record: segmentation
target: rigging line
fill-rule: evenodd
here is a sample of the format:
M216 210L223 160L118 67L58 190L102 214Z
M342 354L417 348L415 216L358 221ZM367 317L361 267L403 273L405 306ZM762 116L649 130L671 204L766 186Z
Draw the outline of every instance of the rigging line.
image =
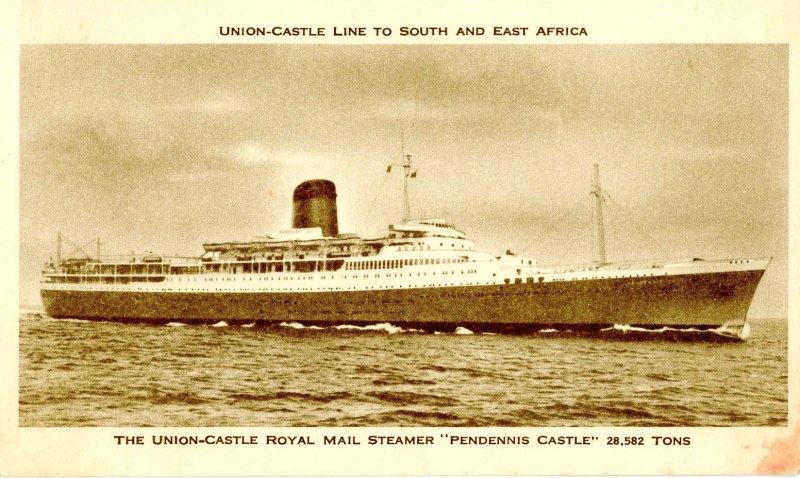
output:
M597 230L596 232L597 227L596 224L591 227L588 227L588 236L583 239L588 239L590 252L590 256L589 257L590 261L594 261L598 254L598 246L596 238ZM593 210L590 214L590 221L597 218L594 217L596 214Z
M95 240L94 239L84 244L79 246L71 240L67 239L67 241L71 243L76 248L64 257L68 258L77 252L80 252L86 256L86 258L91 258L91 256L82 249L86 247L95 242Z
M610 201L614 205L625 214L641 237L645 239L645 246L649 249L651 254L658 255L661 251L660 247L657 246L658 242L642 228L626 207L621 204L617 200L606 193L606 196Z
M586 222L582 219L585 212L583 208L586 204L585 198L582 197L572 205L559 217L553 222L556 224L564 223L569 224L574 224L576 221L581 223ZM556 228L551 228L538 235L527 245L521 251L526 251L536 242L554 235L559 232L563 232L562 229ZM570 220L567 218L573 218Z
M78 243L72 240L64 234L60 232L61 240L66 242L70 244L72 246L76 248L79 248Z
M62 233L60 233L61 239L66 242L74 248L70 253L64 257L69 257L76 252L80 251L81 252L88 257L90 257L90 255L86 253L83 249L95 241L94 239L89 241L82 245L78 245L78 243L72 240Z
M595 256L595 251L596 243L594 239L594 231L592 225L591 227L593 212L592 213L593 205L587 202L578 205L581 206L588 206L584 208L580 207L579 209L581 216L576 216L576 220L580 220L585 229L584 234L580 234L576 237L582 237L583 240L575 243L577 247L583 248L586 244L582 242L588 240L590 252L589 261L592 261ZM574 256L576 251L565 248L561 248L562 252L552 264L564 265L566 256L570 255ZM584 216L588 214L588 218Z
M367 214L365 216L364 221L362 225L362 229L365 229L369 220L371 219L371 215L377 202L378 197L380 196L389 178L389 174L384 174L383 180L370 204Z
M524 247L520 249L520 252L525 252L529 250L534 244L542 239L551 235L559 231L555 228L551 228L536 236ZM569 207L554 223L557 224L564 222L564 220L571 216L573 212L585 203L585 198L581 197L578 201Z

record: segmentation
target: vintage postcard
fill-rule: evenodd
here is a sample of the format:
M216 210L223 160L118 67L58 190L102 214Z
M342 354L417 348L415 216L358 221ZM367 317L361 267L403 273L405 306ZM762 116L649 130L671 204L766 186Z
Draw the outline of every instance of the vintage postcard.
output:
M0 397L0 474L73 475L779 474L799 471L797 335L797 131L797 2L682 2L672 5L502 2L490 5L346 2L281 3L89 2L28 1L20 4L6 50L6 150L2 166L7 275L2 339L4 383Z

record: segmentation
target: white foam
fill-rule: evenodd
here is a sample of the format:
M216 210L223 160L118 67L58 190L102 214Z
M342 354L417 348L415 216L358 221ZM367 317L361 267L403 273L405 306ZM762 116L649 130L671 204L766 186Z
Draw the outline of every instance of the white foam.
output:
M390 334L399 333L405 331L401 327L395 326L389 323L380 323L378 324L372 324L363 326L359 326L346 324L335 326L334 328L338 330L347 330L370 331L382 331Z
M20 313L25 314L44 315L44 310L40 309L20 308L19 311Z
M254 321L253 323L247 324L240 325L242 326L240 327L246 328L250 328L254 327L256 323Z
M751 330L749 323L745 322L740 325L739 322L733 321L728 321L717 328L710 331L726 337L734 337L743 340L747 339L750 335Z
M302 329L320 330L324 328L317 326L314 325L310 326L306 326L298 322L282 322L278 325L285 327L287 327L299 330Z
M210 326L212 327L226 327L229 325L224 321L220 321L216 323L212 325Z
M380 323L378 324L372 324L361 326L346 324L338 325L333 327L334 329L341 330L364 331L379 331L391 334L400 333L424 333L424 330L411 328L407 329L387 323Z
M559 331L557 329L549 328L546 329L542 329L537 332L540 333L555 333ZM606 330L605 328L604 330Z
M746 321L742 328L740 335L739 335L742 340L744 340L750 337L751 333L751 328L749 323L747 322Z
M612 328L614 330L618 330L624 332L634 331L643 332L658 332L666 330L666 326L662 329L658 330L650 329L623 324L614 324ZM606 330L608 329L603 329Z
M26 320L47 319L53 319L41 312L21 312L19 316L19 320Z
M651 329L640 327L633 326L625 324L614 324L612 327L601 329L602 331L615 330L625 332L629 332L633 331L636 332L659 333L663 333L669 331L677 331L698 332L701 330L691 328L687 329L669 328L671 327L664 326L658 329Z
M474 332L464 327L458 327L456 328L454 333L457 335L472 335L475 333Z
M178 327L186 326L186 324L185 323L177 322L170 322L166 324L167 326Z
M600 331L605 331L616 330L624 332L635 332L658 333L672 332L691 333L696 333L711 332L727 336L734 336L739 337L740 335L736 329L728 328L724 326L714 329L704 330L693 327L683 328L679 328L664 326L657 329L651 329L640 327L632 326L625 324L614 324L612 327L604 328Z

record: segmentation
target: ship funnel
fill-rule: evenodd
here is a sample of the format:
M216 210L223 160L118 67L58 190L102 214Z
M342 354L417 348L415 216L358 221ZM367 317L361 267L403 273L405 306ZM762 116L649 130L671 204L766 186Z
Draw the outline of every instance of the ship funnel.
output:
M295 189L293 195L293 213L292 228L309 228L318 227L322 229L323 237L336 237L338 233L338 224L336 202L336 189L333 181L318 179L314 179L299 184Z

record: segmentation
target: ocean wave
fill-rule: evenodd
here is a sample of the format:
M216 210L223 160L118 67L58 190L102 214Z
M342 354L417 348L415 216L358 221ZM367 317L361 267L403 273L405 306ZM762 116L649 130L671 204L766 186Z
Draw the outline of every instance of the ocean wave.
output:
M633 337L642 337L649 336L655 338L662 337L672 340L703 340L720 341L745 340L749 335L749 327L730 326L724 325L714 329L702 329L694 327L689 327L683 328L664 326L657 328L651 328L627 325L628 324L616 324L599 330L604 333L620 333L623 335L629 334Z
M698 329L693 327L685 328L675 328L666 326L656 329L651 329L623 324L615 324L611 327L604 328L600 331L610 331L614 330L624 332L641 332L654 333L677 332L699 333L715 331L719 329L707 330Z
M453 332L449 332L435 331L432 333L435 335L474 335L475 333L471 330L467 328L462 326L458 326ZM490 332L481 332L481 335L497 335L496 333Z
M742 326L730 325L727 323L722 324L721 326L715 329L712 329L709 331L726 337L735 337L739 338L743 340L750 336L750 327L749 323L745 322Z
M21 308L23 307L19 308L19 312L23 314L34 314L43 313L43 310L39 308Z
M557 329L549 328L545 328L547 329L542 329L537 332L539 333L557 333L558 331Z
M378 386L412 385L434 385L437 383L433 380L419 379L408 378L398 377L390 377L382 379L376 379L372 381L372 384Z
M631 335L632 343L615 339L622 332L602 332L606 340L556 339L568 334L537 334L537 330L557 326L546 324L532 327L531 339L502 333L497 337L481 337L484 327L462 321L476 336L462 337L452 334L457 324L425 327L395 320L394 326L426 328L427 335L337 330L332 322L325 331L297 330L277 325L291 317L228 320L229 328L209 330L206 326L218 321L189 318L160 320L153 326L124 323L118 327L102 324L75 324L28 320L19 325L19 423L26 427L126 426L267 426L412 427L435 426L521 427L596 426L709 426L720 427L787 426L787 355L790 351L785 322L751 324L754 336L746 346L689 346L679 343L644 343L670 334ZM170 320L187 324L180 331L163 330ZM744 353L758 367L738 367ZM715 333L671 335L715 339ZM363 326L368 323L346 318L339 322ZM256 321L253 329L239 330L241 325ZM758 406L741 408L746 402L759 402ZM447 335L433 336L436 329Z
M389 323L380 323L378 324L372 324L363 326L359 326L346 324L334 326L335 329L340 330L374 331L379 331L391 334L400 333L419 333L423 332L422 330L410 328L411 329L404 329L401 327L393 325Z
M425 364L421 366L420 365L420 370L428 370L438 372L446 372L450 370L450 368L435 364Z
M21 312L19 316L21 321L22 320L30 320L49 319L49 318L46 314L33 312L29 312L25 313Z
M404 333L424 333L423 330L411 328L407 329L388 323L383 323L364 325L343 324L327 327L322 327L315 325L305 325L299 322L280 322L280 326L298 330L325 330L348 331L375 332L384 332L389 334Z
M220 321L212 325L210 326L212 327L226 327L228 326L227 322L223 321Z
M333 401L351 398L352 394L348 392L321 393L317 394L302 392L280 391L278 392L261 394L241 393L235 393L228 396L229 399L236 401L273 401L278 400L280 401L287 400L312 401L322 403L328 403Z
M400 408L400 409L370 414L357 417L349 417L346 422L338 421L331 421L325 425L334 426L453 426L479 426L479 422L471 417L460 416L453 413L438 411Z
M208 400L192 392L151 392L148 397L149 401L154 404L179 404L194 405L206 403Z
M306 329L315 330L321 330L324 328L317 326L313 325L309 326L306 326L298 322L281 322L279 325L283 327L286 327L298 330Z
M660 385L648 384L639 384L634 387L634 391L641 393L648 393L657 392L661 393L675 391L680 391L681 387L669 384Z
M93 322L93 321L85 319L63 318L56 319L48 317L45 317L52 320L61 322L78 323L89 323Z
M646 409L646 404L635 403L626 401L620 401L610 405L594 404L590 406L583 404L578 405L583 411L593 413L598 416L621 417L628 419L647 419L658 418L652 412Z
M185 323L177 322L170 322L166 324L166 326L177 327L182 327L187 325Z
M472 378L480 378L497 376L497 374L484 370L468 367L461 367L455 366L447 367L435 364L427 364L419 366L419 370L432 371L440 373L446 373L450 374L457 373L464 374Z
M246 324L242 324L241 327L246 328L251 328L255 326L256 324L256 322L251 322L253 323Z
M439 407L444 406L453 406L459 403L457 399L440 395L426 394L412 392L394 391L375 391L371 392L367 392L366 395L382 402L405 406L412 405L427 405Z

